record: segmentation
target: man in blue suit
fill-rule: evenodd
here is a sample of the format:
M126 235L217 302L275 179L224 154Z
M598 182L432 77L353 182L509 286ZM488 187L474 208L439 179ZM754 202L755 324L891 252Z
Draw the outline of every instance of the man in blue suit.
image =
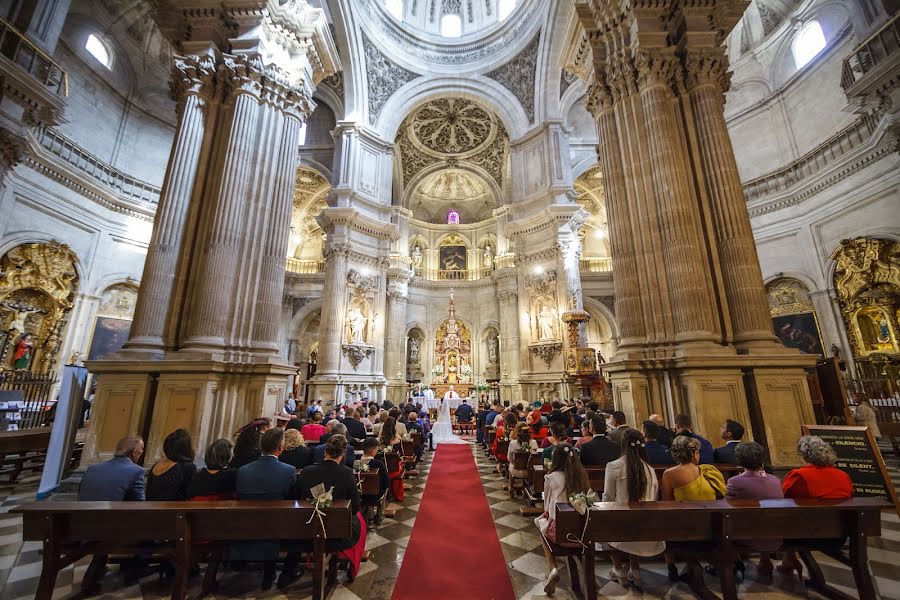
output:
M700 436L692 431L692 422L689 416L684 414L680 414L675 417L676 436L682 435L694 438L700 443L700 464L712 464L714 461L714 450L710 441Z
M722 438L726 442L724 446L714 450L714 463L737 464L735 452L736 448L741 441L745 433L745 429L740 423L730 419L727 419L720 430L720 434Z
M260 442L261 458L238 469L236 484L237 498L241 500L289 500L296 478L296 469L291 465L279 461L278 457L284 449L284 431L278 427L265 432ZM275 577L275 565L280 543L276 541L266 542L247 542L240 544L239 552L245 559L265 560L262 589L267 590L272 587ZM288 553L279 581L279 587L284 587L297 579L296 571L300 556L295 553Z
M144 442L140 436L130 436L122 439L117 443L113 459L90 466L83 475L78 494L79 501L145 501L145 469L137 464L144 450ZM105 574L108 556L104 554L95 554L83 578L82 591L90 595L99 593L100 583Z
M342 435L347 437L347 427L342 423L335 421L331 428L330 433L323 435L318 445L313 448L312 460L312 464L322 463L325 459L325 451L327 439L335 435ZM356 458L355 449L352 445L348 444L344 461L344 465L352 468Z
M675 465L674 461L669 449L658 441L660 426L655 422L651 420L647 420L642 425L642 430L645 440L645 449L647 454L648 462L652 465Z

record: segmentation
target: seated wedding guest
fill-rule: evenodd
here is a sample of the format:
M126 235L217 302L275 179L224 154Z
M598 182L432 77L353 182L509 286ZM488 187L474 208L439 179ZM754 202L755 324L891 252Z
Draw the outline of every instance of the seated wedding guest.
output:
M296 469L290 465L277 460L284 448L284 431L278 428L265 431L260 442L261 456L255 461L238 469L236 481L236 491L238 500L285 500L291 498L296 477ZM271 589L275 579L275 565L280 545L278 541L261 541L237 543L235 550L242 560L264 560L262 590ZM279 587L284 587L296 579L299 562L299 554L289 553L285 561L278 583Z
M714 463L729 464L737 464L735 456L735 451L737 446L740 442L744 435L745 431L744 427L739 423L731 419L727 419L720 429L721 438L725 441L725 445L719 448L714 449L713 458Z
M675 432L667 427L662 416L658 414L651 414L648 420L653 421L659 428L657 439L658 442L667 448L671 447L672 441L674 441L675 436Z
M576 441L575 439L575 447L580 450L583 445L592 439L590 432L590 417L583 419L581 424L579 433L580 435Z
M357 486L357 481L352 468L345 466L345 457L349 450L346 438L340 434L334 434L325 445L325 460L303 469L296 482L294 497L301 500L314 501L311 490L321 483L327 491L331 488L332 500L351 500L351 511L354 516L351 520L351 534L349 538L339 539L326 539L324 545L325 552L336 552L351 560L353 576L358 572L360 562L364 552L366 533L365 521L361 513L361 499ZM300 544L304 550L312 551L312 541Z
M658 440L661 430L658 424L651 420L647 420L642 425L642 432L644 436L646 444L646 451L649 462L653 465L675 465L674 461L668 447L661 444Z
M196 471L196 466L194 462L194 453L190 433L185 429L179 429L166 436L163 445L163 458L153 465L147 476L146 499L153 501L180 501L188 499L188 487Z
M318 444L321 445L325 444L329 438L333 435L335 426L344 424L337 418L330 418L324 424L325 428L325 432L319 437ZM346 426L342 430L346 432Z
M513 467L515 453L520 452L530 454L540 451L537 442L531 438L531 429L525 424L518 424L515 429L515 435L510 441L507 454L510 465L510 474L515 478L523 479L528 477L528 469L518 470Z
M144 450L144 442L140 436L129 436L119 440L115 448L114 455L110 460L92 465L84 472L78 492L78 501L145 501L145 469L137 464ZM94 554L82 585L82 591L94 595L100 592L100 584L106 573L107 554ZM128 574L125 580L130 581L135 575ZM87 580L90 573L92 580Z
M368 495L362 495L361 500L367 514L371 508L375 508L375 515L367 518L367 522L376 526L380 526L384 519L383 512L383 506L380 500L384 495L390 486L390 479L388 475L387 468L383 461L377 459L376 457L379 447L379 443L377 439L373 438L367 438L363 445L363 453L362 462L368 466L370 471L378 470L379 492L378 496Z
M284 413L287 414L292 415L296 414L297 410L297 404L295 399L292 393L290 393L287 398L284 405Z
M497 416L503 411L498 401L491 402L490 408L485 417L484 421L485 427L493 427Z
M396 425L393 417L388 417L381 429L379 440L380 450L387 451L394 451L399 447L400 441L399 437L396 432ZM403 502L405 495L403 480L403 468L402 463L398 462L398 469L388 473L391 483L391 491L394 498L399 502Z
M379 410L376 404L370 403L368 408L367 413L361 420L369 432L371 431L374 425L377 421Z
M543 535L543 548L549 567L549 573L544 586L544 592L552 596L559 580L559 575L553 553L547 542L566 547L580 547L580 543L557 539L556 533L556 503L568 500L571 495L591 492L588 476L579 460L577 451L568 443L560 442L554 449L549 470L544 479L544 502L545 512L534 521Z
M613 426L612 430L607 433L607 437L618 447L621 443L622 436L625 430L629 429L624 412L620 411L614 411L612 414L612 420Z
M776 476L766 473L765 468L766 451L760 444L753 442L743 442L735 445L734 451L736 463L743 468L743 473L730 477L726 485L725 499L739 499L757 500L780 499L784 497L781 482ZM754 549L761 552L757 571L760 575L770 577L773 571L773 566L769 553L776 551L781 544L781 540L775 539L755 540L747 544ZM739 561L736 567L743 577L744 566L743 562Z
M676 432L678 436L685 436L690 437L698 441L700 445L699 452L700 460L699 464L712 464L714 460L714 451L711 442L692 431L692 422L690 417L684 414L680 414L675 417Z
M610 440L606 437L606 423L602 414L598 413L593 416L590 420L591 426L590 428L592 439L581 446L581 463L586 466L603 466L619 457L620 449Z
M531 437L538 443L539 447L544 447L543 443L550 433L550 428L546 425L542 416L539 412L536 416L533 410L526 418L526 424L528 424L531 429Z
M395 428L397 436L404 437L408 434L405 423L404 423L399 419L403 413L399 408L395 407L389 411L389 416L395 419Z
M546 461L552 458L554 450L559 444L568 442L568 438L566 436L566 426L558 420L550 425L550 433L544 441L542 456L542 460Z
M620 447L621 457L608 463L605 470L602 502L639 502L656 501L658 492L658 481L653 468L649 463L645 448L646 444L642 433L633 429L627 429L623 432ZM615 549L611 554L613 566L609 577L622 585L629 584L641 589L639 557L649 557L658 555L665 550L665 543L660 541L641 541L639 542L610 542L609 546ZM630 571L626 574L623 569L622 553L628 555Z
M495 440L491 449L493 455L498 462L507 462L508 454L500 452L500 441L509 441L515 433L518 420L513 412L508 412L504 417L502 424L497 428Z
M330 429L329 433L324 436L320 440L321 443L312 449L311 464L319 463L326 459L326 454L325 447L328 441L336 435L340 435L347 439L347 430L345 425L338 420L329 421ZM355 449L350 443L347 446L348 451L345 460L345 465L352 468L353 463L355 460Z
M113 456L110 460L92 465L85 471L79 487L78 500L83 501L145 501L145 473L143 468L136 464L144 452L144 442L140 436L128 436L118 441Z
M304 439L309 441L318 443L319 439L326 433L326 429L322 422L324 416L322 411L314 411L311 417L311 421L302 427L301 432Z
M472 423L473 413L472 407L468 404L466 399L462 399L461 404L457 407L455 415L458 423Z
M300 432L303 426L303 421L296 417L292 417L288 422L285 427L285 431L292 429L296 430Z
M238 430L233 452L233 456L230 468L239 468L245 465L253 462L261 456L260 443L263 433L269 429L271 423L268 418L263 418L252 421Z
M838 457L832 447L818 436L804 436L798 441L797 451L806 464L802 467L792 470L785 476L782 486L785 498L802 499L848 499L852 497L853 488L849 474L833 465ZM794 552L786 552L777 570L781 573L790 575L795 570L802 582L802 565ZM844 539L833 540L833 546L837 549L844 545Z
M709 501L723 498L726 489L723 475L711 464L700 464L700 441L686 435L679 435L674 440L671 449L671 453L676 465L666 470L661 480L661 499L665 501ZM672 556L667 553L666 558L669 580L678 581L680 577Z
M373 425L373 433L376 437L379 436L384 423L389 417L389 412L383 409L379 411L377 421Z
M231 441L223 438L214 441L207 449L205 455L205 468L198 470L190 482L187 492L188 499L196 501L207 501L230 500L236 498L236 483L237 469L227 468L232 458L233 445Z
M279 456L279 461L291 465L296 469L300 469L304 468L313 462L313 449L306 446L302 435L299 431L292 429L286 429L284 436L284 450Z
M323 413L323 409L321 405L322 400L313 400L307 408L306 413L307 419L311 420L316 412Z
M366 438L366 428L362 421L363 414L361 408L357 409L351 410L347 417L342 421L347 429L348 441L350 438L361 441Z
M420 460L424 451L424 445L426 434L422 424L420 426L418 412L414 409L408 413L406 426L407 425L408 434L411 435L415 432L420 434L419 441L414 447L414 452L417 462Z

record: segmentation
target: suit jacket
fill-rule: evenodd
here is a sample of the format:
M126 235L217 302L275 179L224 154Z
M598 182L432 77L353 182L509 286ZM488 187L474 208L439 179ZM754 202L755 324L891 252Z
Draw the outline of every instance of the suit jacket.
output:
M629 427L626 425L622 425L617 427L607 434L608 439L614 443L618 447L620 447L622 437L624 433Z
M343 420L343 422L347 428L348 435L353 438L363 440L367 437L366 429L362 422L357 420L354 418L348 418Z
M714 450L710 441L698 435L691 431L685 430L677 435L686 435L700 441L700 464L712 464L714 461Z
M293 495L296 499L305 500L312 500L311 489L320 483L324 485L325 489L333 488L332 496L334 500L350 500L353 513L359 512L361 505L361 500L355 476L352 469L344 465L340 465L331 460L327 460L304 468L296 482Z
M735 453L736 448L739 442L737 441L729 441L722 447L714 449L714 463L731 464L737 464Z
M657 441L662 445L669 448L674 440L675 434L672 430L665 427L660 427L659 432L657 437Z
M313 448L312 459L311 464L315 464L323 462L325 459L325 444L321 444ZM355 449L352 445L348 444L344 460L344 464L352 469L354 461L356 460Z
M115 457L105 462L98 463L89 467L82 478L79 490L78 499L82 501L145 501L145 473L144 468L134 463L128 457Z
M240 468L237 475L236 490L238 499L265 500L285 500L291 497L292 488L296 480L296 470L294 466L279 461L277 457L264 455L254 462Z
M675 463L671 455L669 448L654 440L646 441L646 449L648 461L651 465L674 465Z
M619 447L617 446L604 435L596 435L591 441L584 443L581 447L581 461L584 466L604 466L608 463L615 460L619 457Z
M297 469L301 469L312 463L312 459L314 449L309 447L300 446L298 447L284 451L279 457L279 461L290 465Z
M471 422L473 414L473 409L467 404L460 404L456 410L456 417L458 422Z

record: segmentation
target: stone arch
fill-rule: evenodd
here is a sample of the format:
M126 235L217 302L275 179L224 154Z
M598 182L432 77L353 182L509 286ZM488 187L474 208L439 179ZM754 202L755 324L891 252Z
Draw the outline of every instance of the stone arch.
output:
M401 197L401 206L408 208L414 192L421 182L431 175L444 170L450 167L449 161L440 161L425 167L407 182L404 182L403 193ZM455 164L454 168L470 172L486 183L494 198L495 205L502 205L503 194L502 190L494 178L485 170L479 166L468 162L463 159Z

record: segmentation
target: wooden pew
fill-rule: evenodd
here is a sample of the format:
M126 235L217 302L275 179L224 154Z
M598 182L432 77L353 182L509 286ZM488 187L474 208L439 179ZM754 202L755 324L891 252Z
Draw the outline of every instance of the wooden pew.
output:
M566 502L557 504L557 540L571 534L583 539L585 546L582 556L582 572L590 575L583 578L572 572L573 581L583 583L586 600L596 600L597 592L594 576L595 542L668 540L667 549L680 558L688 560L689 574L687 582L695 593L705 600L719 600L705 584L699 560L704 557L717 565L724 600L738 599L733 566L739 555L734 543L765 539L784 539L783 549L796 548L809 571L808 586L831 598L848 600L852 598L827 585L821 570L812 555L815 545L803 546L789 540L826 540L848 536L850 541L849 556L829 551L830 556L852 567L860 598L877 598L868 564L866 538L881 535L881 509L892 505L875 498L859 498L840 501L814 500L785 500L742 501L602 503L591 512L589 522Z
M334 501L331 507L323 510L322 524L313 515L313 507L309 502L287 501L242 501L209 502L30 502L11 511L23 515L23 541L43 541L43 565L35 600L50 600L59 571L86 556L97 554L133 554L150 549L169 558L176 567L171 596L173 600L185 599L191 565L200 558L199 547L207 554L217 545L240 541L277 540L313 540L313 599L320 600L327 598L336 585L336 566L327 570L324 548L325 538L345 538L350 536L352 515L349 501ZM277 528L260 526L261 517L279 524ZM145 540L156 540L151 545Z

